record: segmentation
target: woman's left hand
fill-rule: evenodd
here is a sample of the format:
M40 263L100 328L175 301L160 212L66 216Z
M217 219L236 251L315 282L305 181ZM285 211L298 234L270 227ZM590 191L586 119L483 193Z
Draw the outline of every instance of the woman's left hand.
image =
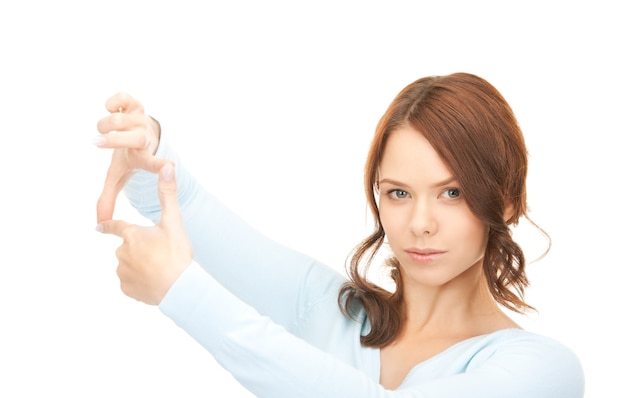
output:
M121 220L111 220L100 223L97 229L101 232L118 236L122 238L123 242L116 252L119 263L117 271L123 293L130 297L151 305L159 305L169 289L176 280L191 263L193 258L192 248L184 227L177 199L177 189L173 164L168 163L159 170L158 190L162 209L161 219L157 225L149 227L134 225Z

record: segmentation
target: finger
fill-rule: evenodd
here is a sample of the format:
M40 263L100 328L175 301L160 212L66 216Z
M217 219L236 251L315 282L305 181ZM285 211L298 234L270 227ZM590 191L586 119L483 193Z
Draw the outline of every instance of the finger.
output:
M148 156L143 160L141 167L137 166L142 169L156 174L167 164L171 162L170 160L154 157L156 156Z
M138 130L131 130L122 132L112 131L108 134L102 134L94 138L93 144L101 148L116 148L139 149L143 149L148 147L150 143L150 140L145 132Z
M164 225L177 226L181 225L181 215L178 203L177 190L174 165L170 162L168 162L159 170L158 190L162 211L160 223L159 224Z
M102 134L106 134L115 131L128 131L136 129L140 129L146 126L146 120L147 116L143 114L131 114L115 112L107 116L100 119L97 124L98 131Z
M143 113L144 111L143 105L136 99L130 95L124 92L119 92L114 95L107 100L105 104L106 109L110 112L137 113Z
M116 161L115 157L123 156L119 153L114 151L112 161L107 173L102 191L97 203L97 219L98 223L103 221L112 219L116 201L119 193L130 176L127 171L122 167L120 162Z
M111 220L113 216L117 197L117 193L110 189L103 190L103 191L98 199L96 207L97 218L97 222L100 223L104 221Z
M121 220L107 220L109 221L104 221L98 224L96 228L100 232L106 234L110 234L115 235L119 237L123 237L125 231L131 224L125 221Z

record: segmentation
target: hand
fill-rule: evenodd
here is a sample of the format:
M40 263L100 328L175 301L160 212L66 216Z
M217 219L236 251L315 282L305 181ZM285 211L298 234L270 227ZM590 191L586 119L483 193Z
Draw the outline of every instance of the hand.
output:
M107 100L105 106L111 114L99 120L97 126L100 135L93 141L97 146L103 148L114 148L111 163L108 170L103 189L97 203L97 223L112 219L115 206L116 198L134 171L140 169L156 173L167 163L167 159L160 159L154 156L159 144L160 136L160 127L156 121L145 114L141 103L126 93L118 93Z
M162 209L161 219L157 225L149 227L138 226L119 220L109 220L98 225L98 230L104 233L113 234L122 238L125 242L116 250L116 255L119 261L117 272L123 293L130 297L151 305L158 305L172 285L192 261L193 257L191 244L186 234L177 200L177 189L173 164L167 163L159 172L158 191Z

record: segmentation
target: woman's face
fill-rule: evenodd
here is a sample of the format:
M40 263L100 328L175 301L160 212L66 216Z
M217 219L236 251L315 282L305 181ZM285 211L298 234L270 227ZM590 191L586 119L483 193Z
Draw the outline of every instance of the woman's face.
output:
M488 228L470 210L456 180L430 144L421 133L410 127L403 127L391 132L380 164L379 183L380 194L379 203L380 218L389 244L400 264L404 283L431 286L441 286L458 279L470 268L475 269L481 265L487 244Z

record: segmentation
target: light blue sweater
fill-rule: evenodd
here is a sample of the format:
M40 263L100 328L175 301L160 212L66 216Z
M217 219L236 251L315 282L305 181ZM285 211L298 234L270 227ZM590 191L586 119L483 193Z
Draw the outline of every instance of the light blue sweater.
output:
M164 139L156 155L176 160L179 201L195 256L194 261L173 285L159 306L161 310L200 344L244 386L258 397L277 398L368 398L381 397L449 398L583 398L584 377L578 357L568 348L555 340L526 331L510 329L468 339L415 366L397 390L387 390L379 384L380 353L378 349L361 347L359 337L369 326L363 310L356 321L343 316L337 303L338 289L346 279L339 272L307 256L296 252L261 235L202 188L184 168ZM125 192L132 205L154 222L158 222L160 214L156 175L138 171L127 184Z

